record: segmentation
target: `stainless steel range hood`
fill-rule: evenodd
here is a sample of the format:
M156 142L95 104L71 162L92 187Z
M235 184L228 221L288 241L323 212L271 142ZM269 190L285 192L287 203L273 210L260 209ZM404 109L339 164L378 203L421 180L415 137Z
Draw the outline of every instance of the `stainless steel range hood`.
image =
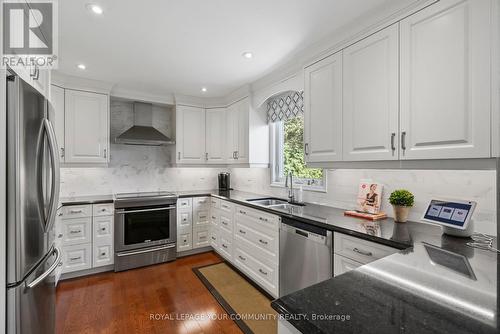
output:
M152 109L152 104L139 102L134 102L134 125L117 137L115 139L115 143L119 144L153 146L157 146L175 144L173 140L163 134L153 126Z

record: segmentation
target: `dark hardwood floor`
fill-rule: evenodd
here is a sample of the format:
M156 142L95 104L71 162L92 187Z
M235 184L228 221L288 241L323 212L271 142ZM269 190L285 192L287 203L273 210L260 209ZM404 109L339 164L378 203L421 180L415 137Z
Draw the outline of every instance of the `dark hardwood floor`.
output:
M109 272L86 277L63 281L58 285L56 308L56 334L67 333L242 333L235 323L228 319L206 319L180 318L185 314L191 315L202 314L216 314L222 318L226 313L192 271L191 268L222 261L215 253L211 252L179 259L173 262L117 273ZM170 315L175 320L150 320L151 315L156 316Z

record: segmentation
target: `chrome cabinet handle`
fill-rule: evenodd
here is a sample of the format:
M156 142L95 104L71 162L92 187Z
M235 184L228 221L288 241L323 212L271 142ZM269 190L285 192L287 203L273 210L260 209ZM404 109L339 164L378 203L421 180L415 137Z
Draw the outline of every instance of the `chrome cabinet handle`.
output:
M268 243L268 242L261 239L259 239L259 242L265 245L269 244Z
M228 246L224 244L222 244L222 247L226 249L228 248Z
M60 151L61 149L61 156L60 154L61 158L63 158L65 157L65 148L61 148Z
M105 253L101 253L101 256L105 256L107 254Z
M207 153L206 151L205 156L206 161L208 161L209 160L208 155L208 151Z
M309 145L310 144L306 143L304 145L304 151L306 155L309 155Z
M263 221L268 222L268 219L267 218L259 217L259 220Z
M76 234L81 233L81 230L71 230L70 233L72 234Z
M238 161L239 157L239 151L236 151L236 158Z
M265 275L268 275L268 273L259 268L259 272Z
M245 260L247 259L239 255L238 258L239 258L243 261L247 261Z
M63 234L58 234L58 238L62 238L63 236Z
M206 239L208 237L204 236L200 236L199 239L202 240Z
M241 210L239 210L240 213L246 215L247 213L245 211Z
M215 220L217 218L215 216L211 216L213 217L211 218Z
M70 213L75 214L79 213L83 213L83 210L79 209L81 210L77 210L73 209L74 210L70 210Z
M407 150L406 149L406 133L404 130L401 134L401 146L403 151Z
M106 228L104 227L100 229L102 230L100 231L106 231Z
M369 256L373 256L373 253L368 251L364 251L357 248L354 248L353 251L362 255Z
M217 239L215 237L211 237L211 239L215 241Z
M242 234L246 234L246 231L240 229L239 232Z
M396 133L392 133L391 136L391 148L393 152L394 153L396 149L395 144L395 139Z
M226 226L228 226L228 223L224 221L222 221L222 224Z
M103 157L106 158L107 158L107 149L104 149L103 152Z
M60 212L57 214L59 217L64 215L63 214L62 212L61 212Z
M82 259L81 258L81 256L79 257L70 258L71 261L74 261Z

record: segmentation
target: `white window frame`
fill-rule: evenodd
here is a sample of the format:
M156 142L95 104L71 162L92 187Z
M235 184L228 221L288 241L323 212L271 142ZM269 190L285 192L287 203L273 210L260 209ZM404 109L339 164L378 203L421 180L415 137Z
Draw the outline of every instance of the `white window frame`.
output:
M285 188L285 179L283 170L284 164L284 153L283 155L284 147L283 140L281 139L284 134L283 127L284 122L279 122L269 123L270 133L270 156L271 178L271 187L276 187ZM294 177L293 180L293 188L298 189L301 185L303 190L307 191L322 192L327 193L327 170L323 169L323 179L321 185L313 185L307 184L307 180ZM278 179L277 175L283 175L283 177Z

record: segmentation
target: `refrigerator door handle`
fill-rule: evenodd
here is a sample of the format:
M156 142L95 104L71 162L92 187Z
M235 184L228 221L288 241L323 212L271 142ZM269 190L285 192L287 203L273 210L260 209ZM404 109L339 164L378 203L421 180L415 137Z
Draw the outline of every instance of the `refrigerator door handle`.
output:
M48 119L44 119L43 123L48 140L49 146L51 163L52 181L51 194L49 204L49 210L47 214L45 228L46 232L50 231L51 228L54 223L59 198L60 180L59 160L58 147L56 139L55 132L51 123Z
M56 255L56 258L53 264L42 274L30 283L26 283L26 288L31 289L35 287L48 277L58 266L61 260L61 252L59 248L55 246L53 253L57 254Z

